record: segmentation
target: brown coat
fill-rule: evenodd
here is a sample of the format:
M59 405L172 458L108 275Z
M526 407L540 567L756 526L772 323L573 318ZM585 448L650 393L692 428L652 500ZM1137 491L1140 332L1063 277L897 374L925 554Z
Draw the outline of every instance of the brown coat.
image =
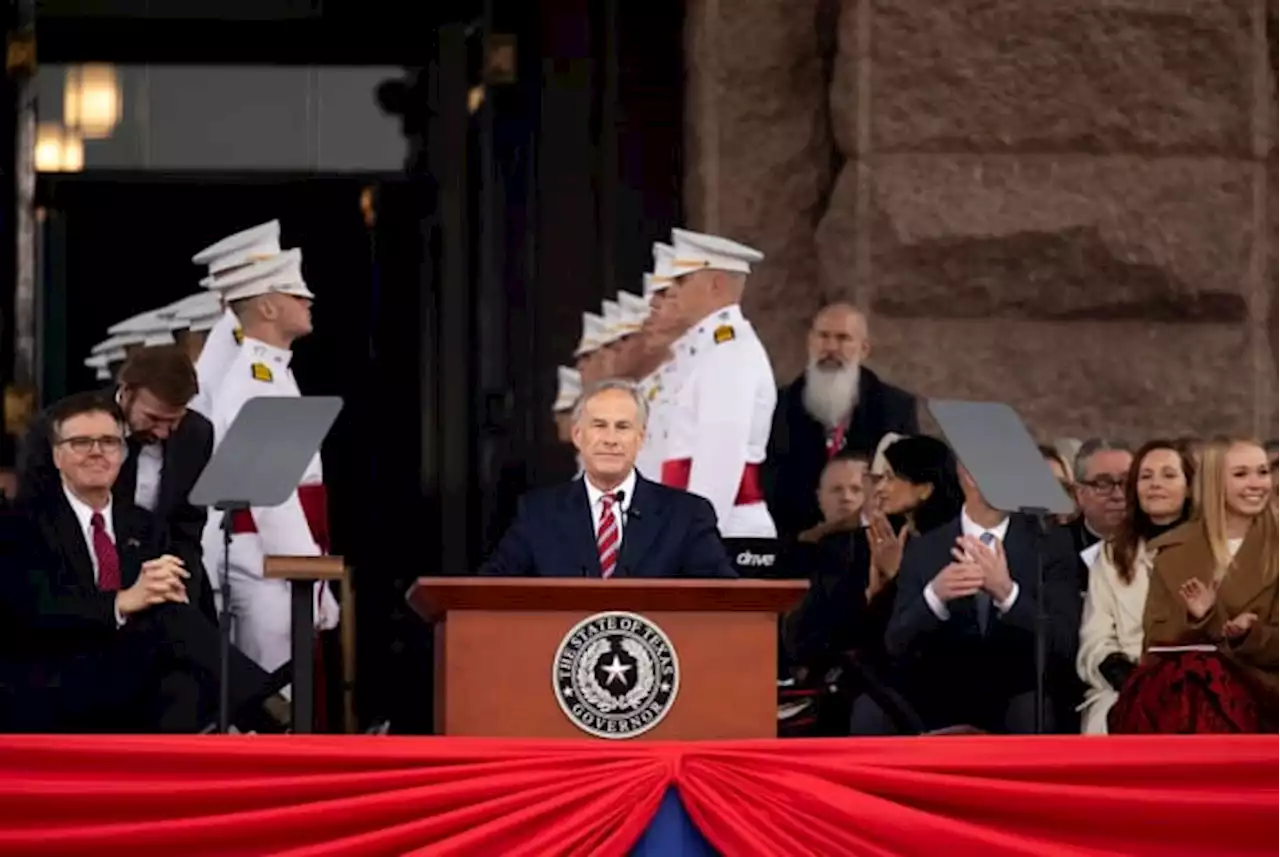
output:
M1202 620L1193 620L1176 591L1193 576L1212 586L1216 563L1201 521L1191 521L1154 540L1150 546L1157 550L1144 613L1144 646L1212 644L1261 684L1274 702L1277 690L1278 644L1280 637L1277 601L1278 588L1274 570L1266 580L1268 566L1274 567L1278 549L1276 520L1272 514L1260 514L1246 536L1221 583L1214 606ZM1233 641L1223 640L1223 623L1247 611L1259 617L1244 637Z

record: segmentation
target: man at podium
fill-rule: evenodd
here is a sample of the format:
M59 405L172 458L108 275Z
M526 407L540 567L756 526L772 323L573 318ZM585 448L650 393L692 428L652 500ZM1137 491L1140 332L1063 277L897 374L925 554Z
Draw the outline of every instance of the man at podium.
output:
M584 472L580 479L529 493L521 498L516 519L489 560L480 568L481 575L514 576L633 578L684 577L736 577L719 537L716 516L710 504L701 497L648 480L635 470L635 459L644 437L648 405L633 383L622 380L604 380L590 386L578 400L573 413L572 440L581 457Z

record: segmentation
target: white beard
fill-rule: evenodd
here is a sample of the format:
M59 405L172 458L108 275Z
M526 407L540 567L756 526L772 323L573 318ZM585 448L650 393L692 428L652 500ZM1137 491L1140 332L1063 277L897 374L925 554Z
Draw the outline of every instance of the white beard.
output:
M812 362L806 368L802 402L807 412L828 430L834 429L846 420L856 405L860 365L855 362L837 369L826 369Z

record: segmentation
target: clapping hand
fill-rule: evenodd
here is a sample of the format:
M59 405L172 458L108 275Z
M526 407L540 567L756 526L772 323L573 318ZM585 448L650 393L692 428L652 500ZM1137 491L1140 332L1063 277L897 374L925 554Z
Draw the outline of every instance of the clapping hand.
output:
M1244 637L1257 620L1258 616L1254 613L1250 612L1245 612L1223 624L1223 635L1228 639L1238 639Z
M1002 542L999 538L989 547L973 536L961 535L951 553L957 562L970 562L982 571L983 577L982 588L997 602L1003 602L1011 596L1013 584Z
M909 528L904 525L896 535L884 512L876 511L869 516L867 532L870 549L872 566L879 571L883 579L891 579L898 573L906 541L909 535Z
M1203 619L1215 605L1218 585L1216 581L1210 586L1206 586L1199 578L1191 578L1179 587L1178 594L1183 601L1189 614L1197 621Z

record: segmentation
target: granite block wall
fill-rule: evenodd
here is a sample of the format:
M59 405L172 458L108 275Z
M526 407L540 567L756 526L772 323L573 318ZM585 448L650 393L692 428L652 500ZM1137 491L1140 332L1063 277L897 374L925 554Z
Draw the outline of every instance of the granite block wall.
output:
M826 300L849 299L872 311L874 350L869 364L882 375L923 395L1008 400L1045 436L1124 435L1136 440L1157 433L1277 433L1276 6L1259 0L690 0L686 20L687 91L685 196L690 225L750 242L768 255L750 284L746 311L760 329L781 380L801 370L807 319Z

